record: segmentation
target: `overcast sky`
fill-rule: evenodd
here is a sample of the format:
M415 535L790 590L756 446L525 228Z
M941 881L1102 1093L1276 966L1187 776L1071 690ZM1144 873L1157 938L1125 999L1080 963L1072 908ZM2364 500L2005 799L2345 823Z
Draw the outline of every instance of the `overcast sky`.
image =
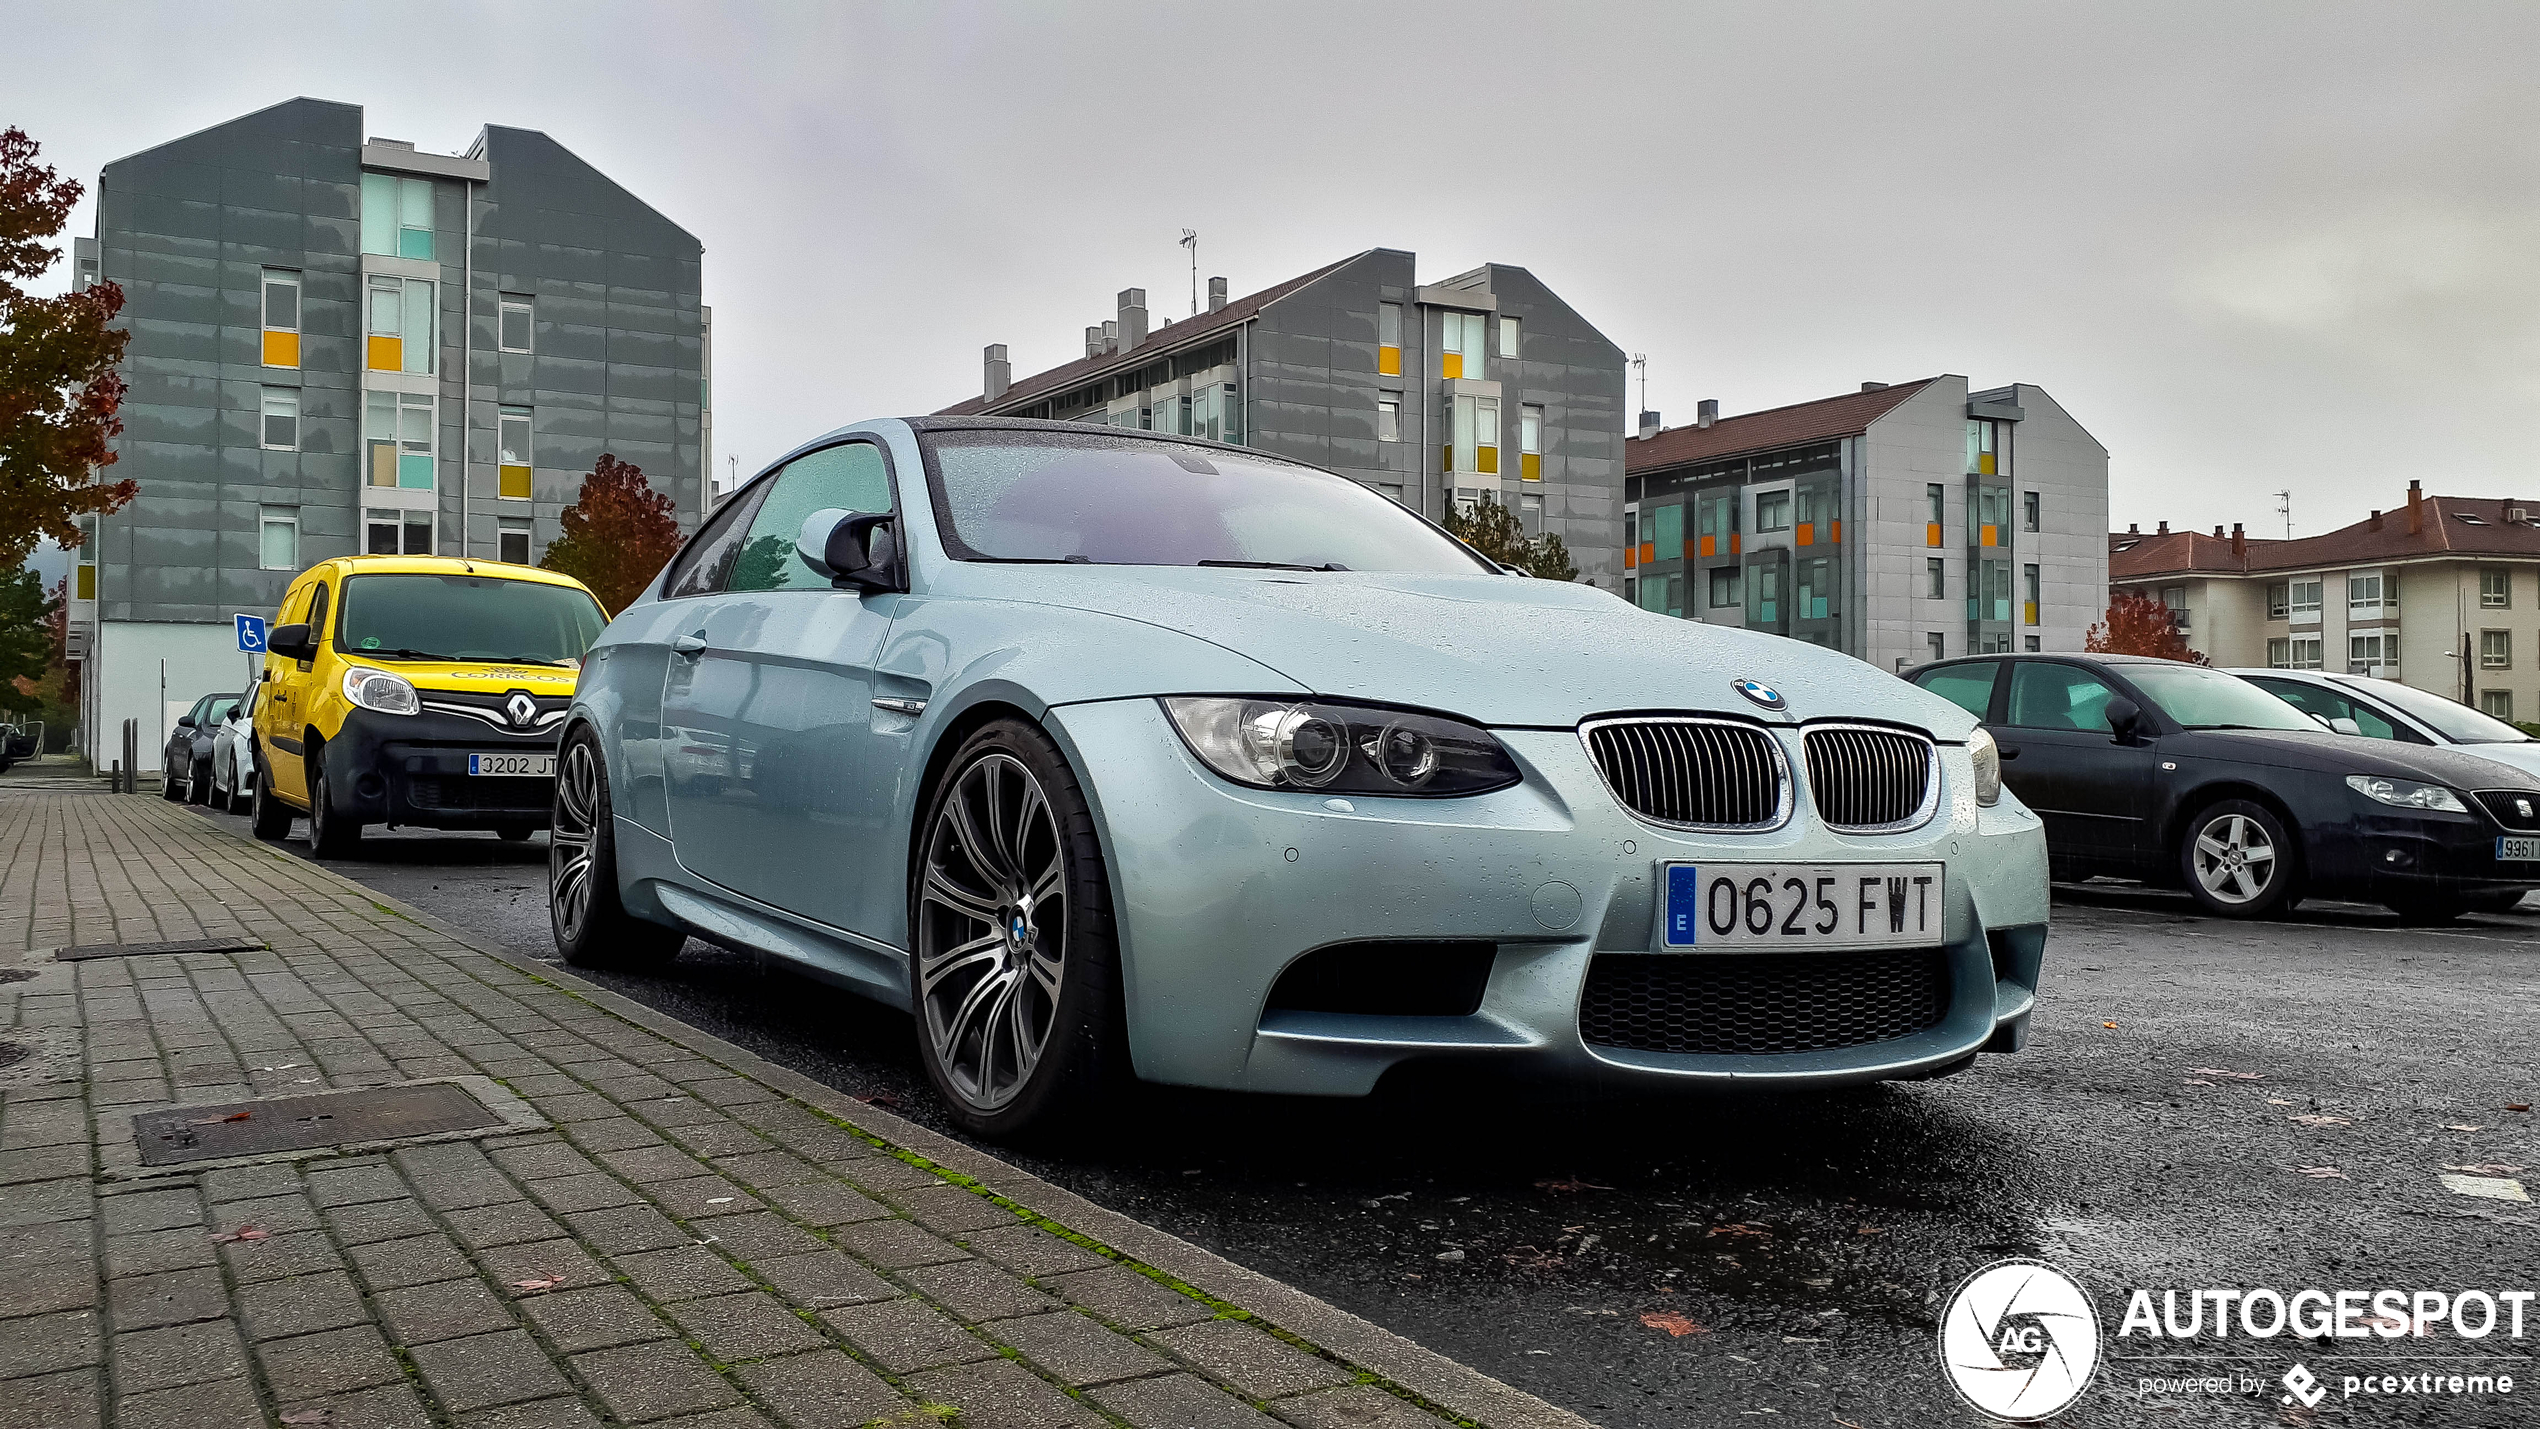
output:
M700 237L716 331L717 446L750 470L809 434L864 416L929 410L975 392L983 343L1010 343L1018 376L1082 354L1082 327L1110 315L1117 289L1143 285L1162 320L1188 309L1183 227L1201 230L1200 266L1242 294L1374 245L1416 250L1424 280L1492 261L1528 267L1649 368L1649 401L1678 423L1706 396L1731 414L1939 372L2047 388L2110 449L2115 520L2280 529L2273 492L2290 487L2297 531L2310 534L2399 503L2411 476L2441 494L2530 495L2540 391L2540 5L1787 3L1724 5L1056 4L759 6L40 4L0 0L13 57L0 111L91 187L102 162L299 94L364 104L368 133L459 151L486 121L543 129Z

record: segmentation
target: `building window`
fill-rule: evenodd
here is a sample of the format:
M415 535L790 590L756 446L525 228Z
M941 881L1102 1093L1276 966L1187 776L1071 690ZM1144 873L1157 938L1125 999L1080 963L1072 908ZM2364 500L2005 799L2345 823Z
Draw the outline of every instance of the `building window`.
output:
M2036 635L2024 636L2024 651L2032 653L2040 652L2042 648L2041 637Z
M2316 623L2321 618L2323 578L2295 579L2289 583L2288 618L2297 623Z
M435 486L435 399L429 394L373 392L367 394L365 479L368 486L428 490Z
M2041 528L2041 494L2035 491L2024 493L2023 502L2023 530L2027 532L2039 532Z
M2495 609L2510 608L2510 574L2508 570L2494 569L2482 569L2479 574L2480 586L2480 604L2482 608Z
M1523 529L1532 532L1540 532L1543 506L1542 497L1538 494L1520 492L1518 500L1518 513Z
M1748 583L1752 601L1750 617L1755 624L1769 628L1780 624L1782 570L1776 566L1759 566L1753 572L1755 579Z
M427 260L434 258L432 183L427 179L366 172L362 177L361 241L363 253Z
M1829 615L1832 580L1832 562L1826 558L1815 558L1799 562L1796 571L1795 606L1794 611L1796 618L1804 620L1824 620Z
M2511 692L2503 690L2488 690L2481 693L2481 707L2483 712L2496 719L2510 723L2513 719L2513 704Z
M2384 593L2385 581L2381 573L2376 572L2369 574L2350 574L2347 578L2350 617L2377 617L2385 607Z
M2499 630L2483 630L2480 634L2479 661L2481 669L2496 670L2509 669L2511 665L2511 636L2509 631Z
M1514 360L1520 356L1521 321L1515 316L1503 316L1498 319L1498 342L1497 355L1502 358Z
M432 516L430 512L371 509L366 512L364 553L378 555L433 555L433 531Z
M2290 645L2290 655L2287 668L2300 669L2323 669L2323 642L2321 636L2291 636Z
M2004 487L1980 486L1971 490L1968 511L1971 546L1998 547L2011 545L2007 538L2010 492Z
M527 522L507 519L500 522L498 534L498 558L503 562L522 565L530 564L531 544L531 528Z
M1928 660L1936 662L1945 658L1945 641L1943 632L1927 632L1926 638L1927 656Z
M533 466L531 449L532 410L524 407L505 407L500 410L498 432L499 443L498 494L502 499L527 500L533 496Z
M372 371L431 374L434 343L433 282L374 274L367 282L368 302L366 365Z
M2269 638L2266 644L2266 662L2269 668L2290 668L2290 639L2282 637Z
M1928 514L1927 546L1937 548L1943 544L1945 490L1943 485L1935 483L1927 486Z
M2282 620L2287 617L2288 607L2289 583L2277 582L2267 586L2267 617L2272 620Z
M2000 475L1998 456L1998 424L1991 420L1971 419L1966 422L1966 473L1972 475Z
M1442 315L1442 338L1440 360L1440 376L1447 379L1482 379L1485 373L1486 322L1483 314L1446 311Z
M1378 371L1380 375L1399 377L1402 373L1402 344L1403 304L1381 301L1378 313Z
M299 522L297 508L268 506L260 509L260 568L268 570L298 570L298 549Z
M2182 586L2171 586L2160 589L2159 601L2170 612L2174 629L2183 633L2190 629L2190 620L2187 604L2186 588Z
M267 269L262 271L262 363L267 366L293 368L300 367L301 291L300 275L294 271Z
M1407 506L1405 487L1403 483L1380 483L1374 488L1381 494L1399 506ZM1627 588L1626 595L1628 600L1630 593Z
M1791 526L1791 491L1786 488L1757 494L1755 502L1757 532L1764 533L1789 530Z
M2396 637L2377 633L2349 635L2349 674L2396 678Z
M1740 569L1732 566L1715 568L1708 572L1708 605L1714 609L1738 607L1742 602Z
M266 450L297 451L298 424L300 404L298 391L287 388L264 388L261 395L261 445Z
M1644 575L1639 579L1636 592L1638 605L1644 610L1680 617L1684 614L1681 594L1684 578L1680 575Z
M1541 465L1542 449L1543 407L1535 404L1522 404L1521 409L1520 447L1521 457L1520 475L1522 480L1539 482L1542 478Z
M1642 530L1645 538L1652 546L1651 552L1645 554L1645 559L1660 560L1680 559L1685 555L1684 522L1685 507L1678 502L1657 507L1644 514Z
M2024 625L2035 626L2040 624L2041 589L2041 568L2034 563L2023 566L2024 606Z
M1377 440L1387 442L1395 442L1400 440L1400 401L1398 397L1379 397L1377 404Z
M1942 558L1934 557L1926 560L1926 598L1934 600L1945 599L1945 564Z
M502 352L527 354L532 351L534 301L528 296L505 294L500 297L498 307L498 346Z
M1450 442L1446 455L1449 471L1495 474L1499 471L1500 416L1499 401L1492 397L1456 396L1453 400Z

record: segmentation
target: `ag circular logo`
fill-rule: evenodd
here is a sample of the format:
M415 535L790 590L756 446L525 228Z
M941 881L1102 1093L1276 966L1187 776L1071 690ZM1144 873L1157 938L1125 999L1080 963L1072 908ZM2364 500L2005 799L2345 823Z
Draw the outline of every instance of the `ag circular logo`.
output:
M1765 709L1777 711L1786 708L1786 701L1780 693L1768 685L1752 679L1740 679L1733 682L1733 688L1745 698Z
M1987 1265L1965 1280L1946 1304L1939 1332L1939 1353L1945 1373L1962 1400L1980 1412L2010 1422L2031 1422L2051 1417L2075 1401L2090 1382L2100 1351L2100 1325L2089 1297L2074 1280L2053 1267L2032 1260L2010 1259Z

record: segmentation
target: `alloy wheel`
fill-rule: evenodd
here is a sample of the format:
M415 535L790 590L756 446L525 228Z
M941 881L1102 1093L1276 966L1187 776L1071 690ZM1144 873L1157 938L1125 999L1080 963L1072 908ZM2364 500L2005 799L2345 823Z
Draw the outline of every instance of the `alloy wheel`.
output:
M2211 819L2196 835L2193 859L2194 873L2206 893L2222 904L2240 905L2255 901L2267 891L2276 874L2278 853L2264 826L2242 814L2229 812Z
M557 930L568 941L579 937L590 912L598 787L597 765L588 742L575 742L566 752L558 779L550 840L551 904Z
M1063 853L1050 803L1034 773L1012 755L992 751L962 769L942 802L927 838L916 937L919 1014L938 1064L956 1094L975 1112L997 1111L1018 1096L1041 1061L1055 1025L1065 973L1068 914Z

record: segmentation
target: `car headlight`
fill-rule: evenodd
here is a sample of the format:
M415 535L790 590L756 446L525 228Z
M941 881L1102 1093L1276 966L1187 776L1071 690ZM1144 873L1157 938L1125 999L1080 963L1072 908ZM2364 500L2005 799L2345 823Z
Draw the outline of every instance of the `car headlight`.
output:
M2351 775L2344 780L2350 788L2380 803L2408 809L2465 813L2467 808L2456 794L2444 786L2399 780L2379 776Z
M419 711L420 701L415 687L403 677L386 671L364 667L352 667L345 671L342 681L343 696L354 705L380 713L396 715L413 715Z
M1238 784L1262 788L1423 797L1470 796L1515 784L1520 777L1512 759L1488 730L1454 718L1378 707L1244 697L1182 696L1159 701L1188 746L1213 771Z
M1997 743L1986 729L1978 728L1968 737L1967 748L1973 765L1977 803L1984 806L1997 805L2002 791L2001 760Z

